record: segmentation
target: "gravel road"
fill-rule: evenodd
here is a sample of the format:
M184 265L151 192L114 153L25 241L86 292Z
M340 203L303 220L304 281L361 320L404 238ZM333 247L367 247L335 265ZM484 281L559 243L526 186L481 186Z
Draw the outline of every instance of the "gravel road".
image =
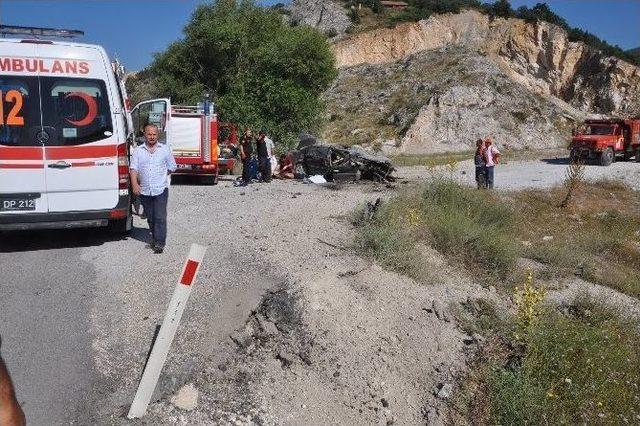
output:
M509 161L495 167L495 188L503 190L514 190L528 188L544 188L562 184L569 163L567 157L552 157L539 160L523 161ZM590 180L607 179L615 179L623 181L632 188L640 189L640 164L633 162L627 162L619 161L607 167L596 165L585 165L585 178ZM453 176L470 185L475 185L474 179L474 167L472 161L468 160L458 163L452 172ZM399 170L399 176L415 181L428 180L434 171L420 165L414 167L404 167ZM437 167L438 172L449 172L449 167Z
M31 425L129 423L123 418L132 399L156 325L160 324L190 244L196 242L209 248L147 417L141 424L207 424L219 422L314 423L320 421L340 423L414 422L437 419L437 391L463 363L464 335L431 304L466 300L470 296L498 297L448 270L436 253L429 254L442 285L426 287L384 271L340 248L348 244L353 234L344 216L366 201L391 195L396 191L376 184L345 185L340 190L283 180L236 189L228 179L213 187L175 181L170 193L169 235L166 253L154 256L146 247L146 224L136 218L134 233L128 239L115 238L100 230L0 234L0 269L3 273L0 291L0 330L3 354L14 377L18 395ZM561 182L567 164L563 159L549 159L541 161L511 162L496 169L498 188L544 187ZM640 164L618 162L610 167L587 166L587 178L619 178L640 190ZM194 383L201 392L198 408L192 412L179 411L168 400L185 383ZM398 175L411 183L428 179L432 172L418 166L399 170ZM472 184L472 163L462 162L451 173ZM275 336L265 337L265 318L275 323ZM244 333L250 343L246 348L237 343ZM415 361L428 358L427 366Z

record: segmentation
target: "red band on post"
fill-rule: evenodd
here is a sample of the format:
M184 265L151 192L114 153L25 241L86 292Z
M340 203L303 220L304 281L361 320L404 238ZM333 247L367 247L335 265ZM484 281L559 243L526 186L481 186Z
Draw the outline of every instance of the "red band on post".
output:
M182 277L180 281L181 284L189 286L192 284L196 271L198 267L199 263L192 260L188 260Z

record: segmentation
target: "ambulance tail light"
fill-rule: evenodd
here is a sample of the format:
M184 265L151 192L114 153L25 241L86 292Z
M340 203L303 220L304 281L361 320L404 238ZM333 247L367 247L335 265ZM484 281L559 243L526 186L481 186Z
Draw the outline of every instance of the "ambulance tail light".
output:
M119 189L129 189L129 159L127 155L126 148L127 147L126 142L122 144L118 145L117 149L118 161L118 171L119 185Z
M122 219L126 218L128 213L127 209L114 209L109 212L109 218L112 219Z

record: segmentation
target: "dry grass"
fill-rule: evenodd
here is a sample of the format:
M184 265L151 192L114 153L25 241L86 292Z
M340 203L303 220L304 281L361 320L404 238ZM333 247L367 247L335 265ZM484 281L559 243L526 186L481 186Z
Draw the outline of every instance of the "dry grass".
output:
M514 223L514 211L491 195L468 188L446 179L440 179L424 187L409 190L394 200L383 205L372 220L356 220L359 232L356 245L359 252L380 262L384 266L422 281L431 275L424 272L425 265L415 246L420 243L426 243L476 272L479 278L492 281L503 279L508 275L517 258L518 246L511 236Z
M636 297L640 297L640 194L615 181L588 182L573 188L570 203L563 209L559 204L566 198L567 188L523 191L500 198L494 194L474 190L446 180L438 181L406 193L384 205L370 221L357 220L360 232L357 245L361 252L378 260L381 264L420 280L424 275L417 245L426 241L453 262L463 265L478 279L501 283L504 291L523 271L515 270L515 258L522 256L544 263L551 277L578 274L584 278ZM559 308L544 305L545 289L530 278L515 294L517 315L502 319L491 304L481 300L465 303L455 313L458 324L468 333L480 333L486 340L447 408L450 422L454 424L639 424L640 417L640 324L622 318L604 303L582 298Z
M557 310L549 307L539 319L530 325L525 342L514 339L516 317L510 321L495 319L487 323L486 314L476 313L473 331L482 330L487 339L471 362L468 372L459 379L459 387L448 409L449 424L486 424L509 425L542 424L637 424L640 420L640 352L638 324L618 317L614 310L601 303L585 298L579 298ZM467 317L462 323L467 331L470 322ZM491 324L491 330L487 330L486 324Z
M582 189L573 194L573 202L566 208L559 208L560 201L566 196L564 188L525 191L515 195L515 205L521 216L517 232L518 239L527 242L522 255L544 264L558 276L577 274L590 281L607 286L635 297L640 297L640 219L640 194L617 182L601 181L594 183L585 183Z

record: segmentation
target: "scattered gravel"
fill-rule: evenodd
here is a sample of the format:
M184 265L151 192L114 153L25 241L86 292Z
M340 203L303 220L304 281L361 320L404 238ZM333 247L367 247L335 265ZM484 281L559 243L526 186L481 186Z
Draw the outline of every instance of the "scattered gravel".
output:
M529 188L545 188L561 184L565 178L568 161L567 157L553 157L540 160L526 161L509 161L495 167L495 189L500 190L515 190ZM606 167L595 165L585 165L585 178L589 180L609 179L620 180L636 190L640 190L640 163L621 161ZM408 179L412 181L422 181L430 179L436 173L446 173L466 184L475 186L474 167L472 160L457 163L452 173L447 167L439 167L435 171L422 166L400 168L398 175L403 179Z
M98 377L91 392L77 399L83 403L74 418L77 424L130 424L124 417L131 403L156 326L161 323L190 243L201 243L209 247L147 415L139 424L381 424L442 423L441 408L450 394L448 386L465 367L467 353L483 336L468 336L458 329L449 312L450 307L480 297L500 304L503 300L495 289L485 289L447 262L437 251L424 247L421 259L434 271L431 285L419 284L354 255L349 246L355 233L346 216L369 201L391 197L397 190L372 183L342 185L338 190L286 180L235 189L229 179L213 187L174 182L171 189L168 245L163 255L155 255L145 248L147 225L136 217L134 233L129 239L91 238L91 244L77 244L66 267L70 272L89 264L93 273L86 285L93 288L86 325L91 337L90 360ZM496 173L498 188L507 188L548 185L562 180L565 165L540 162L514 162L500 166ZM619 163L607 168L592 166L587 169L587 177L618 177L639 188L640 164ZM170 399L189 383L197 390L197 403L190 412L176 408ZM413 183L429 179L430 172L416 167L400 169L399 175ZM41 278L46 280L49 251L22 246L29 256L42 259ZM471 184L471 164L461 163L455 173ZM57 285L74 289L78 282L61 282ZM11 242L18 251L23 243L17 237ZM26 396L26 404L38 399Z

